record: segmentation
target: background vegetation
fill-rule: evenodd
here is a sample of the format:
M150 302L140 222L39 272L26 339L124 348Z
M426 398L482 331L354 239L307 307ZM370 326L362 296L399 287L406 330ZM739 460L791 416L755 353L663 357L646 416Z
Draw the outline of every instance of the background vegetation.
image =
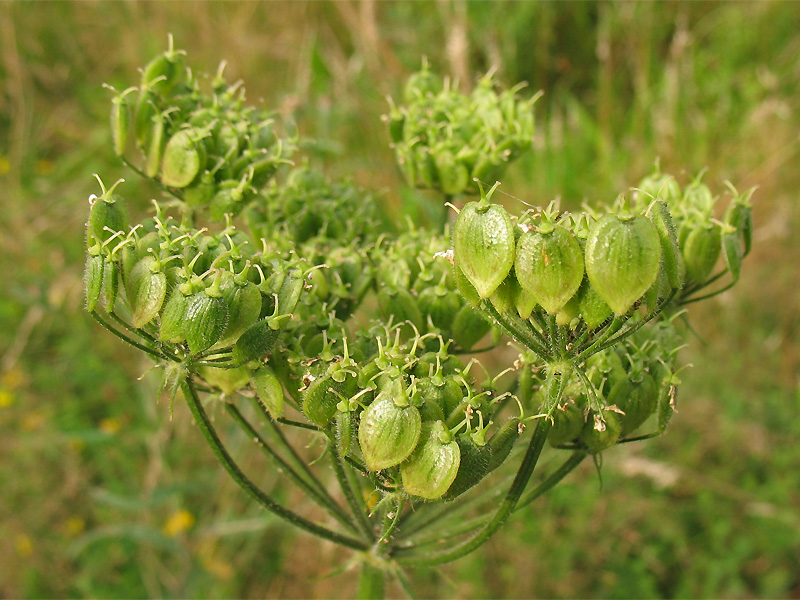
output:
M154 191L143 186L112 157L107 120L110 96L103 81L122 89L139 81L136 69L165 47L169 31L196 70L211 72L226 58L230 76L245 79L250 99L295 114L300 130L323 140L306 153L333 174L345 174L382 193L389 209L424 220L431 203L399 185L380 114L424 53L440 72L459 77L465 87L493 65L508 85L523 79L546 94L537 105L538 133L534 154L513 168L501 189L510 209L560 196L570 205L613 198L649 171L655 157L683 181L707 165L712 188L730 178L740 189L759 184L754 207L756 245L737 289L696 309L691 320L697 335L683 357L695 367L685 372L679 411L666 435L651 442L615 448L605 454L602 489L590 464L527 510L480 552L445 568L442 575L421 569L413 577L422 597L800 597L800 372L798 268L800 84L800 10L792 2L354 2L197 3L0 3L0 490L0 595L6 597L350 597L355 574L335 572L341 553L260 513L227 479L179 406L172 422L156 398L157 376L142 357L102 330L82 311L83 227L96 171L109 183L122 175L132 211L146 212ZM265 486L279 480L266 471Z

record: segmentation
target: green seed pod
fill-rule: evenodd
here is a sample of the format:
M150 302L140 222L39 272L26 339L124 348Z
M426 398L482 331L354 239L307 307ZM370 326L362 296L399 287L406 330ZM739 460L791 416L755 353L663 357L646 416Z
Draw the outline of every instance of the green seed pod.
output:
M596 413L592 413L593 417L589 419L584 425L580 435L580 440L586 445L590 452L596 454L615 445L620 437L621 425L618 417L615 412L605 411L602 419Z
M738 280L740 276L743 258L742 246L739 233L735 230L722 232L722 242L723 258L726 266L730 272L734 282Z
M481 299L477 291L458 265L458 263L454 261L454 280L459 291L469 304L478 309L480 306Z
M296 308L305 285L305 277L301 269L291 269L283 280L278 293L278 314L291 314Z
M421 419L423 422L432 421L445 421L445 416L440 404L435 401L425 400L418 408L420 412Z
M354 422L355 420L354 411L344 410L337 410L336 415L336 425L335 434L338 454L343 457L351 454L355 437L355 431Z
M659 237L662 251L662 262L670 287L674 289L680 289L683 285L681 263L683 257L678 246L677 234L666 203L661 199L649 205L648 216L655 227Z
M523 289L551 315L557 314L579 289L584 273L584 264L582 251L578 242L572 234L562 227L557 226L550 231L527 231L521 235L516 245L515 272L517 280Z
M415 406L397 406L392 393L382 391L376 398L362 413L358 433L359 442L367 467L372 471L376 471L394 466L403 462L413 451L419 440L422 427L421 415Z
M143 69L142 74L141 86L144 88L151 88L160 94L166 95L185 79L185 69L183 59L183 51L175 51L172 47L172 39L170 35L170 46L167 51L151 60Z
M188 299L186 307L186 319L184 325L184 334L191 353L196 354L211 347L221 338L229 318L227 304L214 284L209 288L196 293Z
M168 285L166 275L160 270L160 266L154 257L149 256L140 260L133 268L126 286L126 295L133 310L132 317L132 324L134 328L141 328L157 316L164 302Z
M206 382L212 387L220 389L226 395L230 395L246 386L250 379L250 371L247 367L229 368L218 368L205 366L200 369L201 373Z
M522 288L518 281L513 269L501 286L507 285L511 291L512 303L521 319L525 320L530 318L532 313L538 304L535 297Z
M640 381L636 382L626 379L619 382L612 388L607 398L607 404L616 406L625 413L617 416L620 423L620 436L626 436L637 429L656 409L658 396L655 382L649 374L645 373Z
M506 421L494 435L488 440L487 445L483 448L488 449L489 457L488 472L492 472L502 464L508 457L514 445L520 436L520 422L518 418L513 418Z
M137 145L143 150L147 150L150 146L150 137L153 132L151 128L158 111L156 103L156 97L153 91L148 88L142 88L139 92L136 106L135 123L135 130Z
M342 382L337 381L332 377L327 375L313 381L306 391L303 401L302 408L305 415L312 423L324 428L333 420L337 412L337 406L343 398L351 398L357 390L357 378L348 374Z
M593 224L586 242L585 255L586 272L592 287L618 316L625 315L633 305L650 287L658 275L660 267L661 248L658 234L649 220L641 216L622 218L609 213Z
M146 138L148 143L145 150L146 160L144 172L148 178L155 178L158 174L161 164L165 140L164 141L166 113L153 114Z
M406 493L430 500L434 500L442 497L452 484L457 476L460 462L460 449L443 423L439 422L423 423L419 443L411 454L400 466L401 475L404 489Z
M228 307L229 319L225 330L221 338L216 344L220 347L226 347L234 344L245 331L259 319L262 307L262 296L256 285L248 281L242 285L233 282L227 289L223 289L223 295Z
M721 236L721 228L712 222L710 225L702 225L694 227L687 236L683 251L686 264L686 273L694 282L701 284L707 281L720 256L722 243Z
M193 129L181 129L172 136L165 146L161 163L161 181L165 186L177 188L184 188L192 184L204 167L205 152L198 138L198 132Z
M104 264L103 287L103 295L105 300L104 307L108 314L114 313L116 301L118 296L119 284L121 273L121 269L120 264L116 261L106 257Z
M605 390L606 395L617 383L628 378L627 370L625 368L619 355L612 349L608 349L592 355L586 362L587 373L592 384L599 390Z
M479 483L489 473L490 451L486 450L486 446L480 447L474 442L470 435L463 434L458 436L455 440L459 448L460 460L457 475L445 494L445 499L453 499L467 491Z
M441 375L432 377L423 377L416 382L416 386L420 397L424 399L424 403L423 407L434 405L438 406L442 416L438 418L446 421L452 413L461 403L464 397L463 390L461 386L451 377L442 377ZM432 408L425 408L426 411L433 412ZM423 419L426 420L437 420L435 419Z
M442 87L442 83L438 76L431 72L426 61L424 61L421 70L411 75L408 79L404 87L403 98L407 105L426 97L428 94L435 95L441 91Z
M282 417L284 409L284 393L280 381L273 370L267 366L262 366L252 374L250 382L256 393L260 401L268 411L270 415L274 420Z
M665 200L672 207L681 200L682 195L680 187L676 180L670 175L658 172L647 177L641 181L637 187L648 195L638 204L647 205L653 198Z
M385 286L378 291L378 304L382 315L386 320L393 316L393 323L401 323L407 321L413 323L416 327L421 328L424 322L419 306L413 296L405 288L392 288Z
M115 232L127 230L128 221L122 198L113 194L107 197L96 198L91 207L87 227L87 245L91 246L96 242L105 243Z
M464 350L471 350L491 329L491 324L481 313L469 305L464 305L456 314L452 325L453 339L460 348Z
M500 206L494 204L470 202L460 212L454 227L453 239L455 260L468 280L475 288L481 298L489 298L505 279L514 263L515 249L513 226L509 214Z
M675 407L677 388L675 385L675 377L670 368L660 362L656 362L653 366L653 377L656 384L658 398L657 403L657 426L659 432L663 432L666 428L671 418L675 411Z
M189 297L180 290L180 286L175 286L162 311L160 322L159 339L166 342L179 343L185 340L184 325L186 317L186 313Z
M467 186L469 174L467 169L463 163L456 159L452 152L445 149L435 151L434 161L439 183L439 188L445 195L452 196L462 193Z
M267 318L257 322L250 326L238 339L234 346L233 353L234 364L243 364L253 361L261 361L270 353L280 333L280 327L274 323L271 319Z
M131 104L127 94L136 90L136 88L130 88L116 95L112 101L111 114L110 116L112 136L115 154L118 156L124 155L126 149L131 123Z
M730 204L726 210L724 218L725 223L735 228L740 236L744 246L743 255L746 256L750 252L752 241L752 232L753 228L752 217L752 210L749 201L752 190L742 198L737 198Z
M512 312L515 308L515 299L519 298L518 290L520 289L512 272L506 278L496 289L494 293L490 296L490 301L496 310L500 313Z
M89 254L86 262L84 276L84 283L86 299L86 309L90 312L94 312L102 290L104 274L104 257L100 254L93 255Z
M457 293L447 288L443 285L425 288L417 298L416 303L422 315L423 322L429 315L434 326L444 331L450 331L456 315L461 307L462 303Z
M556 324L561 327L566 327L581 317L578 294L575 294L556 315Z
M548 435L548 441L553 446L560 446L570 442L580 435L585 424L584 419L583 410L577 406L574 402L567 402L555 410L552 415L553 419L553 424Z

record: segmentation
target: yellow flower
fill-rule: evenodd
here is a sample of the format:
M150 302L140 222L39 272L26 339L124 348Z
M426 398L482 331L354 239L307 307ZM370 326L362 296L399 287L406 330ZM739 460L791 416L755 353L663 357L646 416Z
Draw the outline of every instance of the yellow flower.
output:
M18 555L23 558L27 558L31 556L34 550L33 543L30 537L27 534L23 533L16 536L15 541L16 550Z
M121 429L121 425L118 419L114 418L107 418L102 420L99 424L98 428L103 432L107 434L112 435L116 433Z
M186 531L192 527L195 521L194 515L186 510L178 510L171 515L166 521L163 528L164 534L170 537L175 537Z
M14 397L10 391L4 389L0 389L0 408L6 408L11 406L14 402Z

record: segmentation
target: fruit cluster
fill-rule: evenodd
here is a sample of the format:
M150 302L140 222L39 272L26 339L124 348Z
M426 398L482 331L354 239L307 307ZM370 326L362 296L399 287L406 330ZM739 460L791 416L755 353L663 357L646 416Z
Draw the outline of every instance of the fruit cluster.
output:
M398 106L390 100L390 111L386 119L398 163L409 185L438 190L447 196L478 192L474 179L493 182L500 179L511 162L532 148L534 129L533 104L539 96L524 100L516 95L523 85L499 92L491 73L481 78L470 95L459 92L456 83L440 80L424 62L421 70L410 77L403 91L404 104Z
M115 152L140 174L161 186L177 216L156 204L156 216L132 226L116 185L92 198L87 230L86 303L90 314L113 333L163 363L166 388L181 391L200 431L232 478L261 505L313 533L343 545L414 563L428 560L414 545L413 532L447 514L447 504L427 522L423 506L433 501L455 501L515 455L511 451L528 426L534 430L512 483L492 516L462 530L476 535L457 549L440 548L439 560L452 560L478 546L506 520L520 500L547 439L554 448L570 450L568 459L529 498L554 485L586 456L663 432L675 407L682 339L677 326L685 305L721 292L737 282L752 236L749 196L729 186L733 199L719 220L713 212L717 201L700 176L683 188L656 168L627 199L573 213L561 211L556 203L515 216L491 200L498 184L486 192L481 182L497 180L512 160L532 147L534 99L519 99L520 86L502 91L487 74L467 96L433 74L427 64L406 83L403 106L392 105L387 120L398 162L409 184L440 191L443 201L479 190L480 200L466 203L443 231L396 227L381 215L380 200L346 181L332 181L307 164L289 165L296 144L279 136L275 118L267 111L245 106L241 84L227 85L220 69L207 92L171 47L145 67L140 85L116 95L111 112ZM246 435L278 463L279 470L348 531L347 535L308 520L274 501L249 480L225 449L198 397L210 393ZM308 441L309 434L322 442L350 512L344 510L291 445ZM509 368L493 374L473 355L498 348L505 333L519 356ZM266 440L238 406L247 401L272 435ZM142 160L128 160L133 139ZM508 358L497 353L486 364Z
M205 207L213 220L221 221L225 214L238 214L253 200L282 164L287 163L295 149L294 144L276 133L276 116L266 110L245 106L245 92L241 82L228 84L223 75L225 63L221 64L208 92L201 89L200 80L185 64L183 51L173 49L171 36L169 49L149 62L143 70L140 85L116 94L112 102L111 123L115 153L121 157L129 157L132 140L139 152L130 164L137 163L142 174L157 181L185 204L184 209L191 212ZM130 100L134 92L138 94L134 103Z

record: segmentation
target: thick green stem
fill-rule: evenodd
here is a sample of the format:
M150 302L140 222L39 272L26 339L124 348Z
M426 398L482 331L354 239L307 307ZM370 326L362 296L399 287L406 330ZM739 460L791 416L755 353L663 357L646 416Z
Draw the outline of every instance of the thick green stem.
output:
M362 562L357 595L358 600L383 600L385 592L385 573L382 569L371 564L366 561Z
M241 428L248 437L256 442L264 454L276 461L278 465L289 477L294 483L304 491L320 506L339 522L354 533L358 533L358 529L346 513L326 491L321 492L300 476L298 472L287 462L270 446L241 413L235 405L226 402L225 408L228 413Z
M185 379L180 385L196 424L215 456L236 483L247 493L262 506L288 522L317 536L349 548L357 550L366 550L368 545L359 540L342 535L310 521L283 507L257 487L242 471L224 447L212 425L203 407L190 379Z

